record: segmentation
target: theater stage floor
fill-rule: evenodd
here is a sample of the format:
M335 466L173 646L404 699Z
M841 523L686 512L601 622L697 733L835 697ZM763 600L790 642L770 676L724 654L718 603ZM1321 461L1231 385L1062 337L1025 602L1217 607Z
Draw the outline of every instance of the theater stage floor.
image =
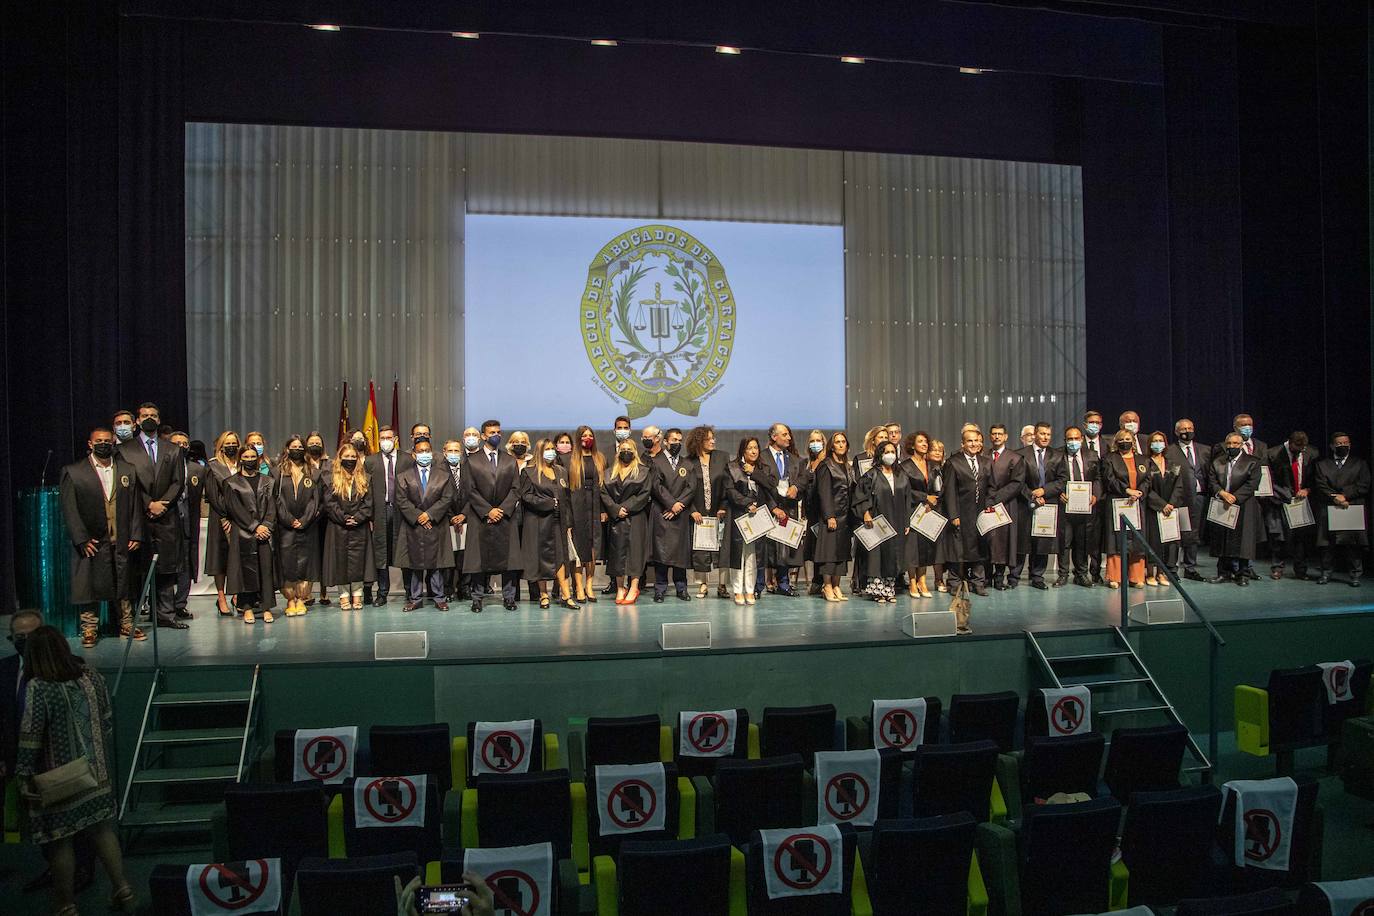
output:
M431 662L469 663L497 659L546 660L656 656L661 622L710 620L714 639L713 651L740 652L841 645L852 646L894 645L911 641L898 626L902 612L948 608L949 596L938 593L932 601L902 598L893 606L855 599L838 605L816 597L786 598L766 595L751 608L713 597L682 602L670 597L660 605L643 595L635 607L617 607L608 596L575 612L523 602L515 612L504 611L498 602L478 616L456 601L445 614L430 606L404 614L396 597L385 607L345 612L333 607L314 607L306 616L250 626L232 618L219 618L212 598L192 598L191 609L196 615L188 631L162 630L158 632L160 661L163 667L263 664L280 665L371 661L376 631L427 630ZM1019 589L973 600L972 639L1015 636L1025 630L1061 632L1114 625L1120 620L1120 593L1102 587L1035 590L1023 583ZM1323 586L1291 580L1272 582L1267 577L1243 589L1231 584L1192 583L1191 595L1215 623L1374 612L1374 587L1352 588L1340 581ZM107 671L118 665L123 642L107 637L85 654ZM153 667L152 640L133 646L129 665L135 670ZM1132 603L1178 596L1171 588L1129 591Z

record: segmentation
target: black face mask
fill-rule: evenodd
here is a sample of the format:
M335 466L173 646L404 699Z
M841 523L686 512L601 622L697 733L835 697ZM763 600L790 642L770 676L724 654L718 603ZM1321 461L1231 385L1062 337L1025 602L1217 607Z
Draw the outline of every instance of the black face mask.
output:
M365 439L359 438L351 441L351 443L355 449L361 450L365 448L366 444Z
M300 462L304 460L305 456L305 449L301 448L292 448L288 450L288 456L292 462Z
M27 633L13 634L10 639L16 651L19 656L24 656L28 637Z
M1119 452L1126 453L1130 452L1132 449L1132 443L1127 441L1118 444L1117 448Z
M512 453L517 457L523 457L529 448L523 443L516 443L511 446Z
M641 441L643 449L646 451L651 451L654 445L654 441L652 438L644 437Z
M1238 446L1234 447L1226 447L1225 452L1229 458L1234 459L1241 454L1242 449Z
M254 477L258 476L259 470L257 463L245 463L242 468L241 473L246 477Z
M357 459L345 459L340 462L342 468L347 471L350 472L354 471L357 465Z
M678 456L681 450L681 443L670 443L667 447L668 453L674 457Z
M626 465L632 463L635 459L634 453L626 451L620 451L617 455L619 462Z
M310 445L306 447L306 451L311 457L320 458L323 454L323 445Z
M159 424L157 419L150 417L145 417L140 423L140 428L146 435L151 436L157 432Z
M1350 452L1350 446L1334 446L1332 450L1335 457L1339 459L1343 459L1347 458Z
M113 455L114 449L114 443L106 441L93 443L92 451L95 456L102 459L108 459Z
M1177 433L1177 440L1185 444L1193 441L1195 432L1188 430Z
M233 458L239 454L240 450L240 446L236 444L225 444L222 449L223 452L226 457Z

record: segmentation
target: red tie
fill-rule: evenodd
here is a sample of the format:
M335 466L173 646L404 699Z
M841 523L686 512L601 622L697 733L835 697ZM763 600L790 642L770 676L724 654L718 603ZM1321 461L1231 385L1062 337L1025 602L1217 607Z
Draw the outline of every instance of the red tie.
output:
M1300 455L1294 455L1292 463L1293 487L1295 497L1297 492L1301 487Z

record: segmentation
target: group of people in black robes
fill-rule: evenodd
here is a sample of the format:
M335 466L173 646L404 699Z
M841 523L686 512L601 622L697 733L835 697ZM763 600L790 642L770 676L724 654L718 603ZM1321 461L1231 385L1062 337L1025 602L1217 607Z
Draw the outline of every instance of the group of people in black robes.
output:
M261 433L223 431L203 461L190 456L186 434L162 427L156 405L146 404L91 432L88 457L63 469L62 502L73 546L73 603L119 607L121 636L143 638L131 608L146 580L159 625L186 627L185 594L199 573L214 577L219 615L272 623L280 595L285 616L297 616L335 591L341 611L387 604L394 569L405 592L404 611L465 599L476 613L499 583L503 607L516 609L520 580L528 581L532 601L574 609L598 599L591 578L602 561L617 604L634 604L651 579L654 601L685 600L709 595L708 575L717 571L717 595L748 606L767 593L794 596L809 561L809 592L837 602L850 600L841 583L877 602L894 602L900 590L920 599L965 583L976 596L1022 584L1044 589L1066 585L1148 588L1167 584L1170 574L1202 581L1197 549L1206 542L1218 563L1210 581L1244 584L1258 577L1253 561L1267 554L1272 579L1282 578L1288 564L1299 579L1315 564L1318 583L1330 582L1339 562L1354 586L1362 575L1370 472L1344 432L1332 434L1325 457L1298 431L1272 448L1254 436L1254 419L1242 413L1215 447L1198 443L1192 420L1177 420L1172 435L1142 432L1137 413L1124 411L1111 435L1096 410L1061 431L1043 423L1027 425L1013 444L1004 425L963 427L955 451L923 430L904 435L898 423L875 426L852 448L846 433L812 430L799 450L787 423L773 423L765 437L742 436L731 455L718 448L715 428L643 428L636 440L628 417L616 418L611 447L603 452L590 425L536 442L491 420L438 444L425 423L414 424L407 449L394 429L381 426L375 452L356 429L328 456L321 433L289 436L272 456ZM1135 506L1139 529L1122 556L1116 514ZM198 564L201 502L208 518L203 569ZM83 638L94 644L97 618L83 613ZM1069 507L1074 494L1089 494L1087 506ZM1057 557L1056 578L1047 580L1050 557Z

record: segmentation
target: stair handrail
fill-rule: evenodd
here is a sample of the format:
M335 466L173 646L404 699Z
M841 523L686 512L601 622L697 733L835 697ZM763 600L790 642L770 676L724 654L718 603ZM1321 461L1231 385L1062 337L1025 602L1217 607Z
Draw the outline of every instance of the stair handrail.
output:
M158 554L154 554L147 573L144 580L139 600L133 607L133 624L137 627L137 622L142 610L149 602L153 582L157 567ZM131 638L125 641L125 650L111 690L111 699L117 698L122 680L127 664L130 652L135 640ZM154 627L154 668L159 667L157 663L156 640L156 621L153 621Z
M1154 562L1158 569L1162 571L1186 604L1203 624L1209 635L1209 679L1208 696L1209 762L1214 769L1218 756L1217 698L1219 691L1219 649L1227 643L1185 588L1176 573L1155 552L1142 532L1129 518L1120 515L1117 541L1122 567L1126 568L1129 556L1128 547L1133 539ZM1129 637L1129 586L1123 581L1120 585L1121 599L1121 621L1120 628L1124 637Z

